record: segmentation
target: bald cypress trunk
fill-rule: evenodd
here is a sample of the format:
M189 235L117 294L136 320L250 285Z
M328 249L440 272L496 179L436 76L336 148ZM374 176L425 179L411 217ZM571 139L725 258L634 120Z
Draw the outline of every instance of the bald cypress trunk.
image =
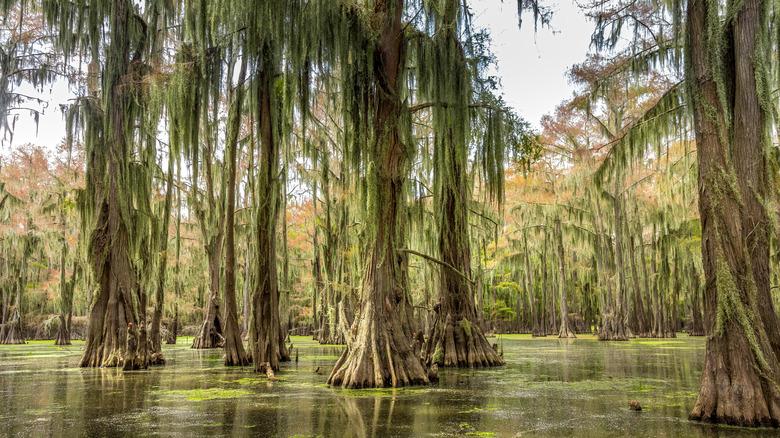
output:
M368 170L368 180L373 198L370 203L368 217L371 222L359 311L347 340L347 347L337 362L328 380L330 385L354 388L415 385L429 383L428 375L412 346L413 333L406 315L408 303L402 275L402 261L397 251L399 242L404 242L401 234L404 207L403 190L408 165L406 151L399 134L401 119L400 83L399 79L404 57L404 37L402 21L404 0L377 0L374 5L374 15L377 21L379 35L375 50L373 78L377 88L373 129L374 136L370 152L373 163Z
M599 340L614 340L621 341L628 340L629 335L627 326L626 303L626 283L624 267L623 244L623 209L622 200L620 192L622 178L618 178L615 185L615 194L612 200L614 216L614 261L616 282L615 285L615 295L610 297L610 311L605 314L601 329L599 333Z
M137 282L136 273L130 257L130 227L128 214L132 206L125 188L129 180L126 158L130 148L128 134L132 128L126 111L131 105L131 90L133 82L130 60L131 17L133 5L127 0L117 0L111 7L110 44L107 49L102 102L102 129L104 145L93 145L88 153L87 174L87 191L94 195L95 226L90 235L89 256L99 289L91 310L85 350L80 363L81 367L121 366L126 370L145 368L148 364L137 339L143 334L138 329L139 323L143 323L142 292Z
M168 235L173 198L174 159L173 154L169 154L166 179L166 196L162 216L162 223L159 231L158 266L154 308L152 315L151 327L149 332L150 342L150 364L155 365L160 365L166 363L162 353L162 340L161 329L163 313L165 284L166 280L169 236Z
M328 333L327 321L325 315L326 314L327 298L324 293L324 283L322 277L322 272L320 251L321 247L319 237L320 228L315 222L313 233L313 248L312 271L313 282L312 287L313 322L314 339L322 343L327 343L326 340ZM318 189L319 185L317 179L313 183L313 197L312 201L314 218L319 217L318 212L318 198L319 194ZM318 160L314 159L315 170L318 165Z
M236 271L235 226L237 157L238 139L241 121L241 114L247 65L247 56L243 53L240 69L236 86L231 91L230 109L228 118L226 142L227 186L225 214L225 279L224 283L225 323L224 332L225 366L239 366L248 365L250 361L244 348L238 321L238 316L236 294Z
M487 340L480 325L471 282L471 257L468 232L468 199L470 192L467 187L466 168L466 156L458 154L455 147L445 141L435 152L442 168L437 167L437 177L443 180L436 200L439 219L439 251L441 259L447 266L440 267L439 284L439 300L433 325L424 349L425 362L429 365L435 363L439 366L454 367L484 367L502 365L503 361Z
M727 59L725 75L730 81L718 77L721 60L715 62L711 48L721 34L711 30L720 26L716 3L712 0L691 0L687 13L688 88L693 110L699 167L699 207L702 225L702 250L706 282L704 290L705 328L708 337L699 395L690 416L696 420L748 426L780 426L780 393L777 386L780 376L777 353L769 336L778 322L773 309L762 309L770 301L767 284L760 284L769 253L764 251L762 225L754 222L766 213L749 198L761 194L762 189L755 185L766 173L764 135L765 110L760 103L756 80L766 74L752 57L766 55L757 48L765 20L765 6L763 0L747 0L741 3L732 22L726 27ZM733 100L726 103L734 106L724 109L720 94L725 83L733 87ZM728 113L733 114L733 138L729 132Z
M524 229L523 234L523 246L524 252L523 256L524 264L524 290L527 295L529 310L530 308L530 328L532 335L536 335L539 331L539 324L537 316L538 311L535 296L536 296L535 291L534 284L532 280L532 271L529 254L529 250L526 231Z
M633 317L634 325L632 329L635 335L642 337L647 336L648 332L645 310L642 291L636 260L636 237L630 234L628 245L628 256L631 267L631 273L633 284L632 302L633 306Z
M281 330L281 324L279 314L279 290L277 270L276 237L278 214L280 145L278 135L274 134L275 125L273 104L275 99L274 92L275 69L269 53L262 53L261 57L262 63L257 74L257 100L259 108L260 150L258 163L259 171L257 182L257 208L255 229L256 247L255 281L252 296L252 322L250 328L250 343L252 347L252 358L256 371L266 373L278 370L281 362L289 359L284 343L285 335ZM271 49L264 47L264 52Z
M547 259L547 235L545 232L543 242L543 248L540 260L541 266L541 275L542 279L541 284L540 315L539 313L540 321L540 327L539 332L534 334L536 336L548 336L547 299L549 283L548 282Z
M223 236L223 232L220 231L213 235L205 246L208 266L209 290L208 302L206 304L206 311L204 319L193 341L191 348L196 349L202 349L221 348L224 344L224 335L223 337L224 326L221 309L221 304L219 290L220 290L222 245Z
M653 223L652 246L651 257L649 262L651 267L653 307L652 310L652 337L660 338L664 337L663 322L663 303L660 289L661 277L665 272L661 269L662 264L659 260L660 247L659 240L660 238L657 232L657 226Z
M29 228L32 224L31 219L28 222L28 235L24 237L22 257L16 270L16 281L13 286L12 291L9 295L13 294L12 300L7 307L8 312L0 333L0 344L25 344L26 342L24 337L22 319L22 295L27 283L28 271L28 256L30 241Z
M691 262L690 266L691 286L691 294L690 298L691 304L691 326L689 332L689 336L704 336L704 327L701 306L701 302L702 298L701 293L701 284L699 274L696 269L695 265Z
M71 345L71 335L70 331L72 316L74 287L77 276L77 262L73 262L73 270L70 279L67 278L66 269L66 264L68 249L68 244L63 236L62 246L60 256L60 310L59 319L60 323L55 341L55 345Z
M177 341L178 331L178 301L181 296L180 258L181 254L181 191L179 187L181 180L181 163L178 159L176 162L176 183L177 202L176 225L176 236L174 278L174 316L166 343L175 345Z
M209 127L218 125L219 113L218 115L219 97L217 91L212 90L196 96L201 100L200 122L206 129L204 142L194 147L204 147L203 151L193 153L192 178L192 207L199 224L208 266L208 296L206 304L202 302L203 288L199 286L200 304L206 308L204 319L194 338L191 348L196 349L222 348L224 344L224 325L220 292L221 288L224 235L226 182L224 177L227 172L219 174L215 156L217 139L216 130ZM201 153L205 185L205 197L199 188L199 168L198 157ZM211 75L213 66L201 66L198 74ZM219 176L219 180L214 180Z
M565 263L564 256L565 256L563 243L561 222L560 218L555 218L555 229L554 231L556 236L558 257L558 285L560 293L561 301L560 309L561 323L558 333L558 338L577 338L569 325L567 296L565 282Z
M67 224L65 212L65 196L63 193L61 200L59 216L62 235L61 237L60 260L60 276L59 280L60 292L60 308L58 332L55 341L55 345L71 345L71 335L70 331L73 308L73 295L75 284L77 277L77 261L78 257L74 257L73 269L70 280L66 279L66 268L69 244L67 240ZM66 166L68 170L71 170L72 162L73 137L69 132L66 136L67 155Z

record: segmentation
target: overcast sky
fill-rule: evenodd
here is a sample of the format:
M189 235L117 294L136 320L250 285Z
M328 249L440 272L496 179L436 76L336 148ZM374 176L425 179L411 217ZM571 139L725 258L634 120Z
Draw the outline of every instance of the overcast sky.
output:
M559 103L572 95L572 90L565 75L571 66L583 61L588 51L593 26L572 0L550 2L554 11L551 27L534 31L530 13L525 14L523 27L518 29L516 0L469 0L475 16L475 24L489 29L492 39L492 48L498 63L498 75L501 79L505 100L524 118L538 128L541 117L552 112Z
M544 114L551 113L559 102L571 96L572 92L566 78L566 72L572 65L583 61L588 50L592 26L572 1L564 0L552 3L554 11L552 29L540 28L535 32L529 16L521 30L517 25L516 0L469 0L475 16L475 25L488 29L492 37L492 48L497 58L498 68L496 75L500 77L505 100L524 118L538 128L540 119ZM41 117L37 132L33 119L25 114L21 115L15 126L12 147L27 143L33 143L52 148L61 142L64 135L65 125L57 104L66 102L71 96L66 87L60 83L45 91L51 98L50 106ZM5 141L2 146L3 152L8 152L9 142Z

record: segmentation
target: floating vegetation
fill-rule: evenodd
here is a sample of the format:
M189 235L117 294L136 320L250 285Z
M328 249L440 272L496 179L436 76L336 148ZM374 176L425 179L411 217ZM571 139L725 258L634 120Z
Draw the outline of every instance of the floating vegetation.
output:
M227 399L235 399L249 396L253 394L251 391L239 389L211 388L207 388L203 389L177 390L165 390L157 391L157 394L163 397L184 398L189 401L205 401Z

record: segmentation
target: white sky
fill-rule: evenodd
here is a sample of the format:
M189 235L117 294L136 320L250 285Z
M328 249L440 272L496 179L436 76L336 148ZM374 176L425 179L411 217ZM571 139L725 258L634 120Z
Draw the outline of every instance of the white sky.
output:
M501 79L504 98L516 111L521 116L538 128L541 117L552 112L559 103L573 94L565 74L571 66L584 61L589 47L593 26L572 0L565 0L549 2L554 11L551 28L539 28L535 33L531 12L525 12L522 29L518 29L516 0L469 0L475 16L475 25L488 28L492 38L492 48L498 63L498 75Z
M535 32L530 14L524 15L523 29L517 29L516 0L470 0L469 4L474 12L476 26L488 28L492 38L492 48L498 62L498 70L495 74L500 78L505 101L521 116L538 129L540 118L545 114L552 113L558 103L571 96L572 90L566 79L566 72L572 65L583 61L588 50L592 26L572 0L550 2L554 10L552 29L540 28ZM15 125L12 144L6 140L1 143L0 153L7 153L9 149L27 143L33 143L52 148L62 141L65 131L65 123L58 107L58 103L64 103L72 96L62 83L54 85L43 94L52 96L49 106L41 117L37 132L33 119L25 113L21 114ZM21 91L31 91L25 87Z

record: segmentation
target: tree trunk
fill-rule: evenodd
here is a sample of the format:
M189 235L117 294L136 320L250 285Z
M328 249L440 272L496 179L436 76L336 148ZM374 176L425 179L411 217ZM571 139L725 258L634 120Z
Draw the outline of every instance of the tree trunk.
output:
M439 301L433 325L424 349L424 360L428 366L435 364L447 367L485 367L503 365L503 360L488 342L480 326L470 281L471 267L471 257L468 230L468 205L470 193L466 172L466 154L459 154L451 142L440 140L435 154L439 155L434 178L439 180L440 192L436 198L439 226L439 250L441 261L447 265L440 268L439 283ZM453 133L442 133L450 139Z
M226 144L227 184L225 220L225 271L224 292L225 312L224 345L226 366L242 366L247 365L251 362L244 348L238 323L236 292L236 263L234 235L235 231L236 187L236 175L238 139L241 121L241 113L248 57L245 52L241 58L241 66L236 86L232 91L231 107L229 111Z
M176 228L176 248L174 274L175 275L174 284L175 299L174 300L174 316L166 343L172 345L176 345L178 334L178 301L181 296L180 258L181 254L181 191L179 187L181 180L181 164L180 160L176 160L176 181L177 205Z
M78 257L74 257L74 261L72 275L70 281L66 280L66 267L68 251L67 232L67 224L65 212L65 194L63 193L60 202L60 224L62 235L60 258L60 313L59 318L60 322L56 339L54 344L60 346L67 345L71 345L70 323L72 319L73 301L73 295L74 287L77 275L77 264ZM66 168L70 171L72 164L73 136L68 133L66 137L67 153Z
M375 96L374 135L371 156L373 163L368 170L368 182L372 196L368 218L372 222L361 295L360 309L347 340L347 347L337 362L328 380L330 385L352 388L402 386L429 383L428 375L412 346L412 331L405 317L408 302L401 276L401 258L397 252L396 242L403 242L400 222L403 218L403 187L408 165L406 152L399 133L401 109L399 76L402 70L404 38L402 21L404 0L376 1L373 14L377 20L379 33L373 67L377 92Z
M689 332L689 336L704 336L704 327L701 309L701 285L700 278L695 265L692 262L690 266L691 286L691 326Z
M242 290L242 339L246 340L248 337L250 326L250 287L251 283L250 262L250 250L248 242L244 257L244 268Z
M765 101L770 94L776 96L777 88L770 90L768 64L777 58L776 46L770 50L768 40L771 30L768 26L767 10L773 4L765 0L750 0L743 3L733 25L733 61L729 74L733 75L733 81L728 82L734 86L733 131L732 155L743 208L742 227L750 257L752 271L755 284L759 312L770 343L776 357L780 358L780 323L772 300L770 271L770 238L773 221L770 217L767 204L776 199L774 176L770 177L769 154L774 152L767 126L774 110L770 102Z
M0 337L0 344L26 344L24 337L22 323L22 297L23 291L27 283L27 260L28 254L29 236L25 236L25 241L18 273L17 281L14 286L14 299L13 303L9 308L9 314L3 327L3 331Z
M130 226L126 212L133 208L125 188L128 180L126 161L129 147L127 137L132 121L127 119L132 97L129 56L131 32L129 23L131 18L132 6L128 0L117 0L111 10L110 44L107 50L103 81L106 92L102 97L104 112L102 120L104 144L94 144L88 154L87 193L94 193L96 220L90 237L89 256L99 289L91 310L85 350L80 363L81 367L122 366L125 371L147 367L146 358L139 350L138 337L142 335L137 327L145 318L140 314L144 313L142 294L130 256Z
M679 250L675 250L674 283L673 293L670 298L668 308L666 313L667 317L666 332L665 330L666 337L675 338L678 330L679 320L679 316L678 307L680 290L684 287L682 279L681 269L682 265L680 258Z
M68 325L68 316L69 310L72 305L72 296L69 296L70 289L66 277L66 262L68 250L68 245L64 235L62 236L62 245L60 253L60 305L59 324L58 331L55 342L55 345L61 346L66 345L71 345L70 328ZM64 227L64 215L61 210L60 219Z
M60 292L61 296L60 313L59 317L60 324L55 342L55 345L63 346L64 345L71 345L71 335L70 331L73 308L73 295L75 283L78 275L77 266L78 261L74 260L72 273L70 279L66 279L66 275L67 243L63 240L63 247L61 251L60 264L61 268L60 279Z
M664 337L663 328L662 305L662 299L659 286L663 272L660 268L659 257L659 242L660 238L656 230L657 226L653 223L652 246L652 251L650 265L652 268L652 277L653 317L652 336L658 338Z
M157 281L155 293L155 305L153 311L150 332L150 365L162 365L166 363L162 352L162 344L161 327L163 314L164 296L167 268L169 229L170 217L172 208L174 169L175 159L172 153L169 153L166 181L166 196L162 216L162 223L159 232L158 264Z
M532 336L538 334L539 330L535 294L535 290L531 275L532 275L529 253L530 251L528 246L526 230L523 231L524 265L524 289L527 295L530 312L531 329Z
M645 311L646 337L654 337L654 317L652 313L653 311L654 296L650 284L650 276L648 272L648 261L646 257L645 243L641 232L642 228L639 224L637 234L639 241L639 261L642 273L642 284L644 301L647 305L647 310Z
M623 219L622 196L620 192L622 185L617 181L622 181L622 178L617 178L615 186L615 194L613 198L615 239L614 246L615 267L617 280L616 287L616 292L612 306L612 311L606 314L603 323L599 336L599 340L604 340L623 341L628 340L625 293L626 285L623 254Z
M219 291L222 245L222 231L212 238L206 246L206 251L208 264L209 286L209 295L205 317L203 322L193 341L191 348L196 349L203 349L220 348L224 346L223 323L220 307L220 300Z
M635 335L641 337L646 337L648 333L645 310L643 301L642 290L636 260L636 253L635 246L636 242L635 237L631 234L628 245L629 251L628 257L631 265L631 272L633 283L633 304L635 325L633 329ZM640 237L640 245L641 243L641 235Z
M270 49L267 45L262 49L260 70L257 75L258 85L259 121L260 135L259 174L257 182L258 198L258 211L256 215L256 266L254 272L256 277L252 297L252 322L250 330L250 342L252 346L252 358L257 372L267 373L269 366L272 371L279 370L280 362L289 359L284 343L279 314L279 289L277 271L276 238L276 229L278 217L278 208L279 184L278 179L280 154L279 139L275 131L275 118L278 112L274 110L274 101L275 65L271 58Z
M757 284L757 270L752 266L766 263L763 251L751 253L750 243L753 237L746 236L747 225L755 218L739 189L728 181L746 182L753 178L742 165L748 157L737 157L744 154L764 154L764 147L752 143L764 141L762 120L765 115L757 95L756 76L764 77L753 57L762 55L757 47L765 7L761 0L747 0L742 3L726 36L732 41L734 76L733 109L723 108L718 89L725 83L716 77L719 65L712 66L711 39L722 36L711 28L719 25L718 4L711 0L691 0L687 13L689 91L694 117L699 167L699 206L702 225L702 251L706 282L704 291L705 313L705 330L708 336L704 367L699 395L690 417L695 420L733 424L743 426L780 426L780 393L776 384L780 379L780 365L766 328L778 323L776 316L760 308L771 299L763 295L769 288ZM733 145L729 148L728 116L729 112L734 115ZM751 168L750 173L764 173L766 167ZM732 152L737 166L733 167L728 159Z
M540 321L540 330L537 336L547 336L548 332L547 319L547 292L549 285L548 281L547 260L547 234L545 233L543 241L543 248L540 261L542 278L541 286Z
M313 328L313 339L319 341L323 340L324 321L323 314L325 308L318 309L322 295L322 274L319 237L319 227L315 220L312 240L313 238L312 279L313 277L312 290ZM313 180L312 197L313 215L315 218L319 217L317 205L318 203L318 180ZM314 164L315 172L318 162L315 156Z
M561 300L560 310L561 314L561 323L558 335L559 338L577 338L569 325L568 308L565 281L565 263L564 256L565 256L563 243L561 222L560 218L555 218L555 233L557 242L558 262L558 284Z

